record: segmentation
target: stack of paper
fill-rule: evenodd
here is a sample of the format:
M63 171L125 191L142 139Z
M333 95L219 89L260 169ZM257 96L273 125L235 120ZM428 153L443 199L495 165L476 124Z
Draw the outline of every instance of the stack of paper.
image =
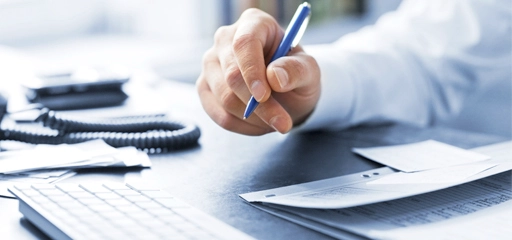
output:
M512 214L512 208L506 214L497 216L503 209L502 204L510 206L512 199L512 176L510 172L512 168L512 141L481 147L470 152L431 141L411 145L353 150L363 155L392 167L386 167L334 178L243 194L239 195L254 206L270 213L337 238L358 239L372 238L381 239L407 239L421 237L431 239L459 238L470 239L480 239L489 226L501 229L497 234L498 238L511 237L512 230L506 223L496 219ZM484 211L493 215L486 218L494 220L490 225L479 225L474 220L481 217L478 212ZM444 223L455 223L441 230L437 226ZM444 235L449 232L450 236Z
M14 151L0 152L0 196L12 196L6 189L15 182L40 183L52 183L74 175L74 169L83 168L112 167L150 167L151 163L146 153L139 151L133 147L114 148L105 143L103 140L95 140L76 144L46 145L42 144L30 149Z
M421 142L394 146L363 148L354 148L353 151L369 159L380 163L401 171L369 182L366 184L416 184L439 183L447 183L461 181L471 176L496 166L496 164L485 161L491 159L487 155L463 149L443 143L431 140Z
M489 156L472 151L467 150L433 140L422 141L422 142L400 145L380 147L360 148L354 148L353 151L367 158L380 163L404 172L415 172L441 168L489 160Z

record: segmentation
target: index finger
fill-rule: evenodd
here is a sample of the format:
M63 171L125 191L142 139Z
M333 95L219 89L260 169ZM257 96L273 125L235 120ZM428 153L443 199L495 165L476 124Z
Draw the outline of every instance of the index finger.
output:
M279 41L278 35L282 35L282 31L279 26L271 16L258 10L249 10L244 12L238 23L239 24L233 40L233 52L239 68L244 80L249 88L252 94L258 102L264 102L270 97L271 89L266 76L266 65L265 56L277 48Z

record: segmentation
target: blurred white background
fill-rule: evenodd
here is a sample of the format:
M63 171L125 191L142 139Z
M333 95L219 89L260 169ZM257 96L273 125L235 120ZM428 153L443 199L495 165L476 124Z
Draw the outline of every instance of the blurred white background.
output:
M0 0L0 45L20 49L34 57L44 59L46 63L52 63L56 66L83 64L91 61L97 64L116 62L126 65L143 66L150 66L166 77L194 82L200 69L200 62L203 52L211 46L213 34L219 26L234 23L244 9L251 7L258 7L274 15L285 26L302 0L189 0L185 1L171 0ZM357 29L364 25L372 23L381 13L395 9L400 1L395 0L381 1L335 0L312 0L313 12L312 22L303 40L303 44L333 41L343 34ZM329 31L334 26L343 30Z
M119 64L135 69L149 69L163 78L193 83L200 73L202 53L211 46L213 34L219 26L230 24L235 21L243 10L249 7L258 7L272 14L285 27L301 0L189 0L185 1L171 0L0 0L0 90L10 85L15 85L23 78L34 73L73 68L82 65L98 65ZM302 44L324 43L333 41L343 35L375 22L380 15L393 10L399 5L400 0L310 0L313 7L312 21L303 39ZM460 117L446 124L457 128L512 137L511 83L510 79L486 94L472 96Z

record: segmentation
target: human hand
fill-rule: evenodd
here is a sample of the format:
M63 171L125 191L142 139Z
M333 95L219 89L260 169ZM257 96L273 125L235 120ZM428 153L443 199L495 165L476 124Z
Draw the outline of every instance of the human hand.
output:
M304 122L315 107L320 95L320 70L314 58L306 54L300 46L293 48L287 55L276 60L269 64L270 59L277 48L284 34L277 22L269 15L258 9L250 9L245 11L234 25L220 27L215 34L213 47L204 54L203 59L202 72L198 79L196 85L203 107L208 115L218 124L225 129L235 132L248 135L260 135L275 131L282 133L290 131L292 127ZM252 94L260 104L249 118L243 120L243 115L246 105Z

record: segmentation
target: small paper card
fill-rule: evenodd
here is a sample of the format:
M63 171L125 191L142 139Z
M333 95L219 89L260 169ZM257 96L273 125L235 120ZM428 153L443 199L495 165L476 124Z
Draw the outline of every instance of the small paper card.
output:
M367 182L367 184L433 184L454 183L462 181L469 177L479 173L496 166L498 164L480 163L474 163L470 164L460 165L417 172L408 173L402 172L398 172L391 174L387 175L383 177L373 181Z
M490 159L490 157L482 154L460 148L433 140L428 140L421 142L401 145L365 148L354 148L353 152L372 160L404 172L413 172L446 167L482 161Z

